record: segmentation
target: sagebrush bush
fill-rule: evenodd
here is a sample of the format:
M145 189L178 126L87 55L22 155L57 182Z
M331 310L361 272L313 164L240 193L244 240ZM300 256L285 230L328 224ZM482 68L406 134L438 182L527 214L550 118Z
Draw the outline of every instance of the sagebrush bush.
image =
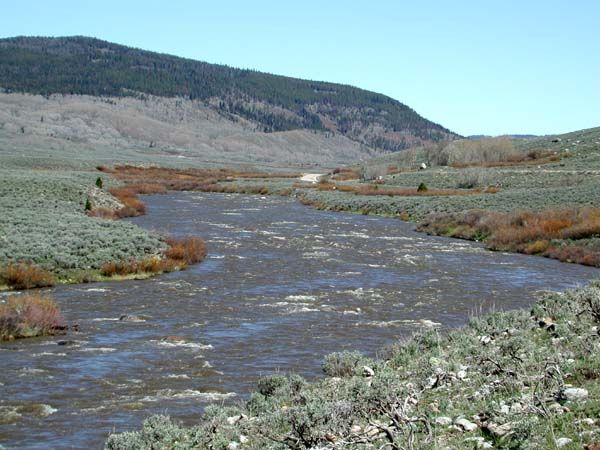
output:
M596 425L599 397L600 358L597 349L597 329L600 318L600 283L593 283L588 287L563 293L546 293L531 309L496 313L474 318L462 329L448 331L424 330L391 347L384 358L369 363L377 370L367 375L352 368L359 365L360 354L348 352L327 357L336 378L329 377L307 382L297 375L275 375L259 380L258 390L246 404L209 406L197 426L185 428L162 416L149 419L138 432L111 435L105 447L111 450L158 448L257 449L386 449L455 449L490 448L530 450L555 447L557 437L571 438L574 448L592 448L597 441ZM571 401L564 397L566 386L585 390L586 397ZM462 428L465 418L471 428Z
M2 235L11 237L0 242L0 267L14 261L29 261L54 273L58 280L69 278L72 271L98 270L103 262L145 258L159 254L164 245L159 238L132 224L120 221L107 221L91 217L96 211L92 210L89 215L84 214L84 206L90 187L97 177L97 173L78 172L15 170L0 169L0 212L0 227Z
M322 369L325 374L332 377L346 377L358 375L362 372L362 368L366 363L366 359L360 352L350 351L343 351L345 352L334 353L327 355L322 365Z

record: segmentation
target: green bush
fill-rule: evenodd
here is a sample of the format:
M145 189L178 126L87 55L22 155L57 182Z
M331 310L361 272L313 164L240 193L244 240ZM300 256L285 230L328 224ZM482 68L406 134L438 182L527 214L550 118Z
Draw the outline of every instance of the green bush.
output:
M348 377L362 374L362 369L364 365L367 365L366 359L360 352L352 351L345 351L343 352L333 353L326 356L321 368L327 376L334 377Z

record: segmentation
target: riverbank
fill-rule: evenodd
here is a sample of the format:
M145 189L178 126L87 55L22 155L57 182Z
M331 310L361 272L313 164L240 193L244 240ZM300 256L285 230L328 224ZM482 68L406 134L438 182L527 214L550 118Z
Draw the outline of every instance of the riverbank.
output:
M469 187L449 187L449 179L459 179L466 175L459 170L450 177L445 169L433 169L425 173L409 172L394 176L393 183L387 179L371 182L346 181L338 183L329 177L324 177L317 183L288 178L258 177L215 180L206 183L196 182L179 185L163 181L157 186L163 189L188 190L206 192L292 196L304 204L320 210L392 217L416 223L418 231L444 236L484 242L488 249L537 255L600 268L600 209L597 201L600 195L600 180L593 177L579 179L572 185L558 186L565 175L561 170L554 174L538 173L528 175L539 184L534 188L525 188L522 183L497 183L493 185ZM139 168L134 177L124 177L116 167L111 174L134 187L152 176L146 170ZM494 175L505 180L520 176L503 169L504 173ZM504 237L500 245L498 237L501 233ZM425 180L417 185L418 176ZM496 171L495 167L481 170Z
M188 426L195 425L208 402L244 402L262 375L292 371L312 381L321 377L320 363L327 353L354 349L372 357L382 348L425 327L440 326L447 330L464 325L473 311L528 308L543 289L558 291L585 284L597 277L597 269L540 258L485 251L481 245L414 232L411 224L392 219L351 214L328 213L305 207L290 197L180 192L143 197L148 213L128 220L146 230L163 230L172 235L204 236L211 251L206 261L187 270L145 280L57 286L46 292L54 298L69 323L76 322L81 328L65 337L20 340L0 345L3 364L0 390L6 394L1 410L5 416L15 410L22 415L1 426L5 448L101 448L110 431L137 430L148 415L165 413ZM30 409L32 403L48 405L57 412L43 421ZM70 386L57 392L55 386Z
M567 449L596 448L600 441L599 417L600 403L600 282L595 282L584 288L546 295L531 308L473 317L467 327L443 334L433 329L397 343L384 350L380 359L370 359L352 351L329 355L322 364L327 378L310 383L296 375L275 375L261 379L255 392L247 403L235 406L209 405L197 427L185 428L163 416L149 418L140 431L111 435L105 446L109 450L154 448L244 448L248 449L321 448L420 448L563 448Z
M600 268L600 131L594 129L568 134L561 138L543 138L520 142L517 147L510 146L514 160L492 162L488 161L429 167L421 171L415 161L428 156L421 148L363 162L361 166L335 169L326 175L306 174L296 179L255 174L250 177L233 176L200 180L192 183L172 182L173 174L169 169L154 169L171 175L162 183L163 189L188 190L210 192L294 196L304 204L326 211L339 211L398 218L418 224L416 229L430 234L484 242L488 249L537 255ZM125 183L139 183L154 176L141 168L136 173L116 167L110 173ZM464 149L459 148L448 156L463 155ZM357 179L368 175L381 174L371 179Z
M206 255L205 245L194 243L196 255L192 258L178 253L173 249L181 247L182 242L176 242L149 232L127 222L112 219L143 213L143 203L136 199L137 208L133 208L126 197L124 203L110 194L109 190L118 188L119 183L108 175L90 171L29 168L0 169L3 182L0 188L0 208L3 213L0 218L0 290L46 287L58 284L86 283L110 280L141 279L165 272L184 269L187 265L203 260ZM111 214L94 214L98 211ZM104 184L103 189L96 184Z

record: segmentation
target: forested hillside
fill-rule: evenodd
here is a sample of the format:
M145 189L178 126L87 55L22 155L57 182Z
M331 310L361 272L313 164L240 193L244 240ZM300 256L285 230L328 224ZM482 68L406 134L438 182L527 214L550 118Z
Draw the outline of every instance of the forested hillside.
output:
M244 70L131 48L87 37L48 38L38 37L18 37L0 40L0 87L7 92L20 92L47 95L59 93L111 97L135 96L142 99L145 94L163 97L181 97L200 101L231 121L248 120L259 133L304 129L333 134L340 134L367 146L389 151L397 151L420 143L455 138L455 134L437 124L430 122L402 103L386 96L349 86L323 82L309 81L248 70Z

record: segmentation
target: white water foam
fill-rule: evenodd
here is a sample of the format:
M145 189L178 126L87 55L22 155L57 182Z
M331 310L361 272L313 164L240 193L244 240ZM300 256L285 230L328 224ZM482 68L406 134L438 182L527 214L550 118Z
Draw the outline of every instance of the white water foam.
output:
M303 302L310 301L315 301L317 297L310 295L289 295L285 297L285 300L290 301L296 302L297 301L305 301Z
M91 347L87 348L84 348L79 351L86 352L94 352L105 353L109 353L113 352L117 350L116 348L106 347Z
M166 377L166 378L171 379L190 379L190 377L188 375L184 374L168 374Z
M189 342L182 340L176 340L172 341L150 341L161 347L172 348L187 348L199 350L206 350L213 349L213 346L209 344L204 344Z
M171 389L164 389L159 391L154 395L144 397L139 401L146 402L153 402L172 399L183 399L194 398L206 402L220 401L237 396L237 394L232 392L228 393L206 392L202 392L197 390L189 389L181 391L175 391Z

